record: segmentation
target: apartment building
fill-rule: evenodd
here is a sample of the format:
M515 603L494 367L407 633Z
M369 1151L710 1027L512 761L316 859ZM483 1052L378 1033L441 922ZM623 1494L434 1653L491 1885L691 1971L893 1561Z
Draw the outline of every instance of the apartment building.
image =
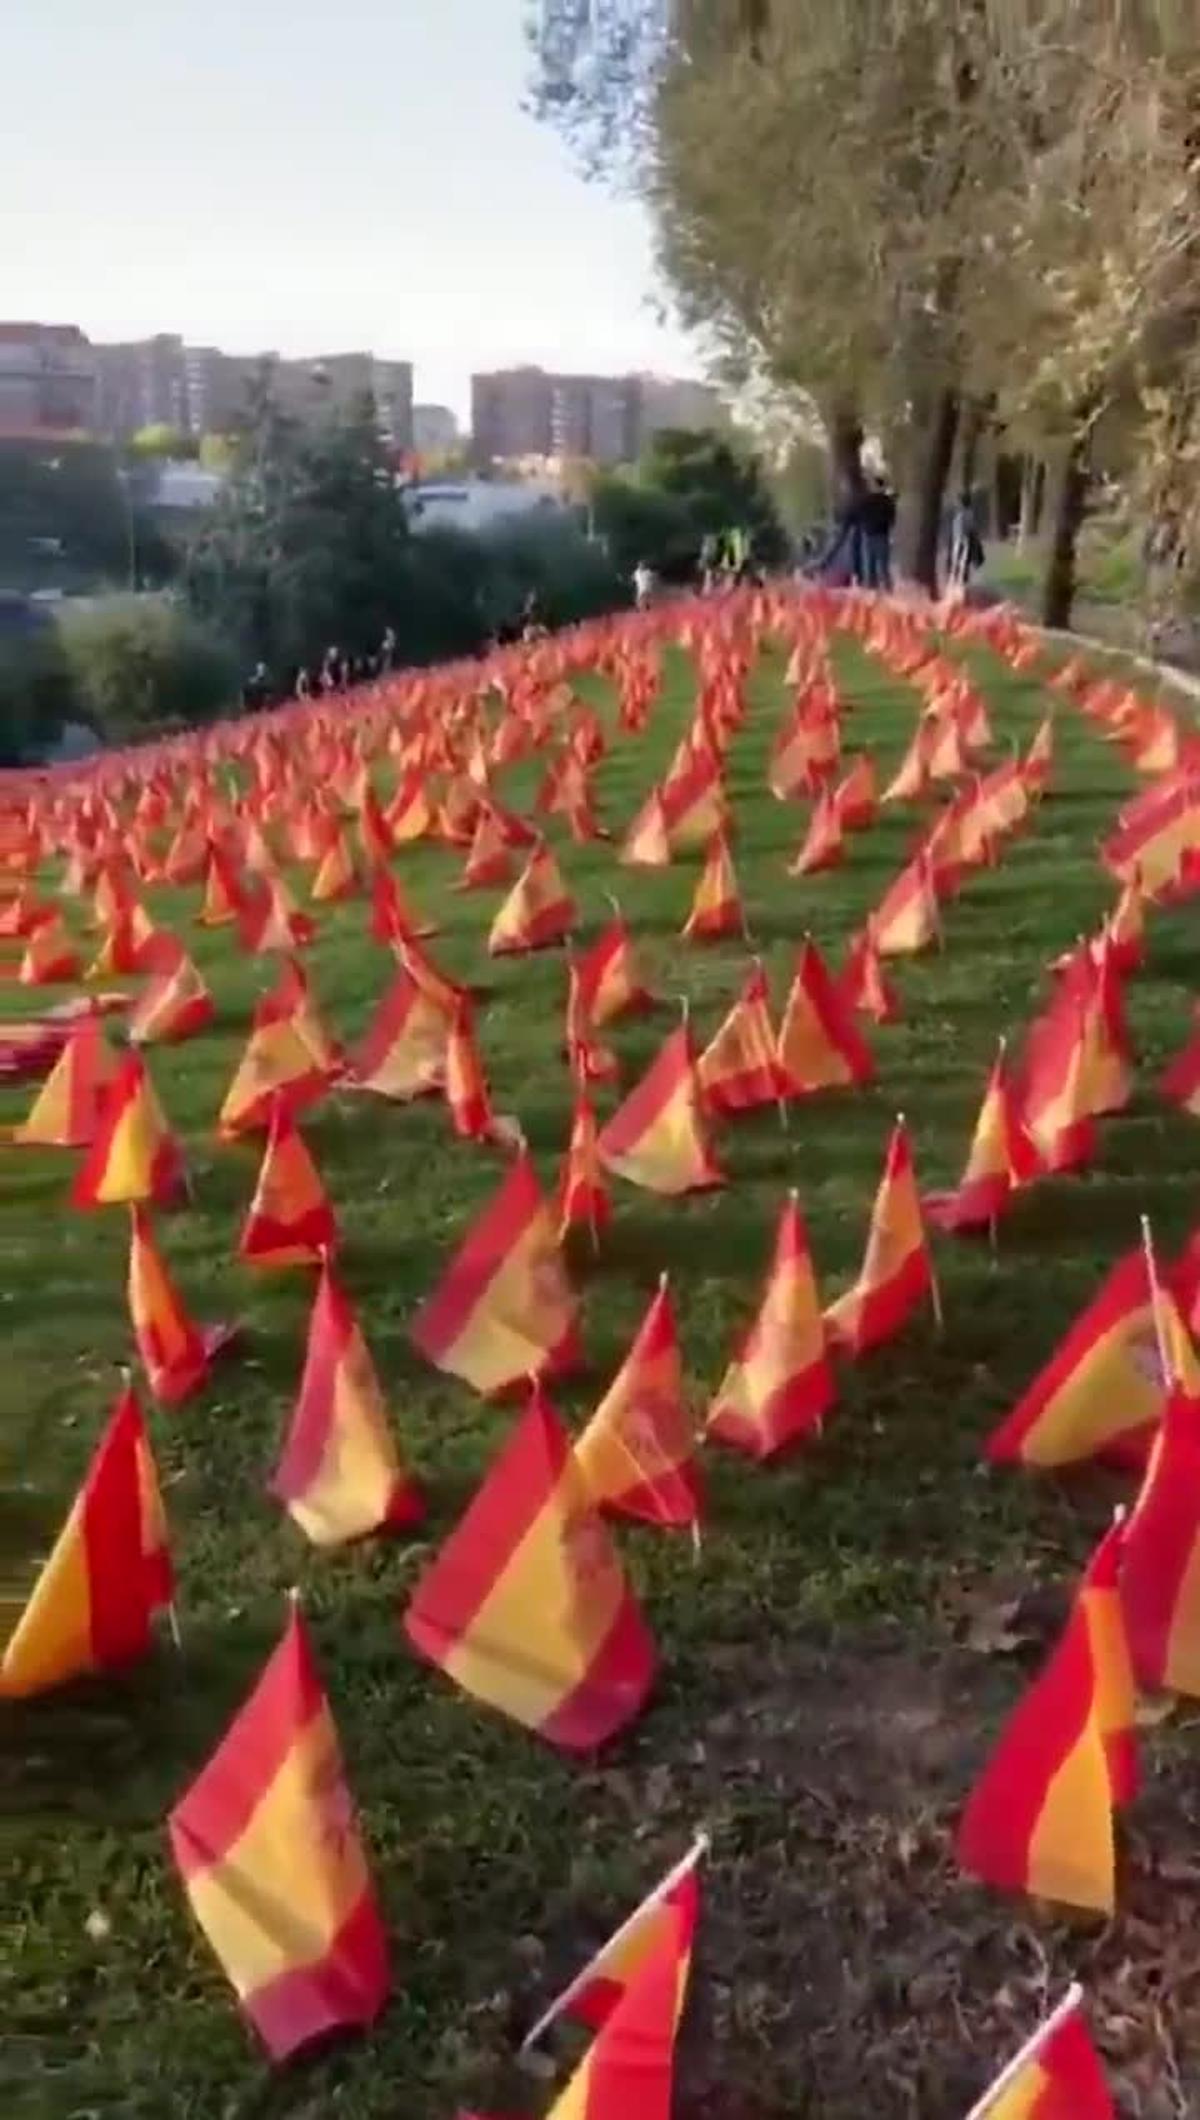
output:
M0 322L0 436L38 438L91 432L95 426L97 378L94 350L79 326L25 321Z

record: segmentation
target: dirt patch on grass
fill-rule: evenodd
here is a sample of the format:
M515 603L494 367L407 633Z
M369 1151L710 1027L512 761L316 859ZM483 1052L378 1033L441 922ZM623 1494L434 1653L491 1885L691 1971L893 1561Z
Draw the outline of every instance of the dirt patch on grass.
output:
M853 1647L812 1642L715 1650L708 1687L719 1703L683 1743L678 1763L599 1770L597 1792L628 1805L631 1832L671 1819L708 1820L715 1835L680 2076L680 2120L860 2120L868 2105L873 2120L958 2120L1073 1977L1086 1983L1097 2036L1129 2120L1179 2120L1200 2110L1200 1779L1188 1766L1186 1733L1149 1733L1145 1789L1123 1836L1119 1915L1113 1925L1059 1920L1048 1911L976 1890L953 1865L954 1820L997 1727L1043 1650L1025 1635L1018 1654L959 1646L922 1656L883 1629ZM553 1941L539 1999L579 1961L562 1936Z

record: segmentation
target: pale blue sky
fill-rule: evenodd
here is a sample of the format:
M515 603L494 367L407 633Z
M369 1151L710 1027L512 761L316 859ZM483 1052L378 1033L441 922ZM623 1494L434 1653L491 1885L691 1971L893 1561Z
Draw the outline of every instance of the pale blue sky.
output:
M640 209L583 183L558 139L520 110L527 72L520 0L9 0L0 41L6 119L0 133L0 313L78 323L95 339L141 336L159 328L245 353L269 346L297 356L360 347L415 361L417 398L466 406L469 370L530 360L565 369L699 371L697 355L679 333L656 322L649 234Z

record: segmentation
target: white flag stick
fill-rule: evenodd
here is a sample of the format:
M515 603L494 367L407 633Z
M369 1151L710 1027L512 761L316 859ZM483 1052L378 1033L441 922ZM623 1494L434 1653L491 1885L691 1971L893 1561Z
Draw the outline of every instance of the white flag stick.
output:
M1158 1353L1164 1390L1170 1391L1177 1381L1165 1326L1161 1289L1149 1217L1144 1214L1141 1218L1142 1242L1151 1294L1153 1316Z
M1043 2023L1007 2065L967 2115L965 2120L986 2120L986 2116L993 2111L1002 2096L1029 2061L1035 2058L1045 2043L1083 2000L1082 1987L1076 1982L1070 1988L1054 2012Z
M616 1953L641 1922L661 1904L682 1880L694 1870L709 1850L711 1844L708 1832L700 1831L689 1851L649 1894L544 2012L522 2041L520 2053L528 2051L551 2025L591 1983L598 1965L606 1958Z

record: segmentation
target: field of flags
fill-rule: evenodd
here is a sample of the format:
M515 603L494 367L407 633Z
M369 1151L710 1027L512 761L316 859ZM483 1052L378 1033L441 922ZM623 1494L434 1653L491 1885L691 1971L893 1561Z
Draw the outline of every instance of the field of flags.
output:
M785 590L682 603L51 773L0 775L0 1243L12 1353L6 1393L0 1719L22 1814L30 2042L39 2043L65 1946L83 1995L76 2089L153 2113L153 2071L178 2071L175 2111L234 2111L269 2067L296 2086L270 2112L552 2113L562 2120L789 2111L788 2072L747 2064L745 2027L688 2065L754 1846L787 1865L788 1777L735 1794L707 1775L709 1732L755 1706L774 1653L816 1629L852 1641L885 1610L925 1647L954 1640L946 1598L1006 1567L1061 1601L1038 1658L1007 1662L969 1715L970 1771L936 1793L927 1880L907 1896L1042 1934L1040 1976L1003 1987L1009 2039L960 2037L912 2097L864 2059L857 2085L880 2114L1102 2120L1130 2082L1200 2094L1168 2035L1175 1995L1154 1989L1140 2034L1112 2032L1102 1948L1162 1866L1189 1856L1160 1807L1130 1834L1140 1790L1170 1784L1200 1680L1200 1224L1191 1178L1200 1078L1193 901L1200 888L1200 736L1145 684L1047 646L1008 611L942 613L858 594ZM804 1939L778 1936L772 1972L784 1984ZM136 2019L162 2026L153 2065Z

